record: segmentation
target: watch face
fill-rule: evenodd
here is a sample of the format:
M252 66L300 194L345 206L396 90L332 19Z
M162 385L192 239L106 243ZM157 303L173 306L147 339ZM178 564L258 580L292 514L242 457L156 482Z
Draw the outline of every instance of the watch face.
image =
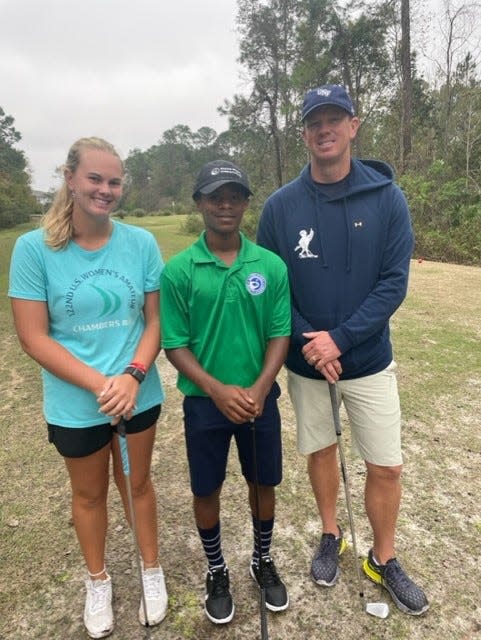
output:
M139 383L142 383L145 378L145 375L141 370L131 366L128 366L124 371L124 373L127 373L134 377Z

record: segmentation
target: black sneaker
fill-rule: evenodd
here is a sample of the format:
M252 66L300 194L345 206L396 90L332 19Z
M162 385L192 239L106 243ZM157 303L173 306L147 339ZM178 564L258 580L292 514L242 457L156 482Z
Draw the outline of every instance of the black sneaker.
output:
M322 534L319 547L313 558L311 565L311 576L316 584L329 587L334 585L339 575L339 556L344 552L347 547L347 542L343 536L343 532L339 527L339 535L337 538L333 533Z
M229 572L227 567L222 567L208 570L206 578L205 613L209 620L216 624L222 624L230 622L233 617L235 609L230 591Z
M261 559L260 564L260 569L258 564L251 563L250 568L250 575L255 580L259 587L262 584L265 590L266 608L274 612L286 610L289 604L289 600L286 588L279 576L274 563L270 556L266 556Z
M420 615L426 612L429 607L428 601L422 589L415 584L406 574L399 563L395 558L389 559L385 565L379 565L374 561L371 548L368 554L368 558L363 561L363 569L366 575L374 582L381 585L388 590L397 607L404 612L411 615Z

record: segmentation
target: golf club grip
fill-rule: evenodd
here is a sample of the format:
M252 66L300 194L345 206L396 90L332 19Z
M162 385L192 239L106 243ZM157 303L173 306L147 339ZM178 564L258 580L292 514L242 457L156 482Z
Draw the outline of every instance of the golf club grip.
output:
M339 408L337 398L337 390L336 383L328 383L331 402L332 412L336 434L338 437L342 434L339 414Z

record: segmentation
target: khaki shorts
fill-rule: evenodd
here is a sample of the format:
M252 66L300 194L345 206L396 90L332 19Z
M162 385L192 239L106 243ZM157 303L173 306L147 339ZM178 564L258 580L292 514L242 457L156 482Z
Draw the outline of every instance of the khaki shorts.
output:
M351 380L342 380L337 383L339 402L343 402L349 419L353 451L368 462L382 466L396 466L402 464L400 417L400 406L396 376L397 364L393 361L386 369L376 374ZM297 446L300 453L309 454L327 447L337 442L332 413L328 383L324 380L316 380L300 376L288 370L288 391L295 411L297 424Z

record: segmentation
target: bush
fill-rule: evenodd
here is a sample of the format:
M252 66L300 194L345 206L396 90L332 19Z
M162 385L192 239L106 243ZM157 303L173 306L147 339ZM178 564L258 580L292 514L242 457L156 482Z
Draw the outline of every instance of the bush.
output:
M182 233L193 235L198 235L205 229L202 217L200 213L191 213L186 215L184 220L181 222L180 229ZM244 215L241 225L241 231L249 238L254 241L255 241L259 217L259 213L249 210L247 210Z
M259 212L255 212L251 210L246 210L241 225L241 229L246 236L252 240L255 241L259 219Z
M180 227L180 231L185 234L195 235L199 235L204 229L204 225L203 220L201 215L197 213L192 213L185 216L185 220L182 220Z
M136 217L144 217L146 216L146 212L145 209L141 208L137 208L132 211L132 215Z
M479 193L468 189L465 179L451 176L447 167L439 160L432 164L427 174L404 174L400 179L400 184L405 192L410 207L416 238L415 255L426 259L463 264L481 265L481 201Z
M426 228L447 230L461 222L463 214L463 209L472 203L473 196L466 187L465 178L457 178L453 179L441 173L442 163L435 162L427 175L405 173L400 179L400 184L406 195L414 221Z
M448 231L444 231L435 229L415 228L416 241L415 256L437 261L481 266L481 214L472 218L466 218L457 226Z

